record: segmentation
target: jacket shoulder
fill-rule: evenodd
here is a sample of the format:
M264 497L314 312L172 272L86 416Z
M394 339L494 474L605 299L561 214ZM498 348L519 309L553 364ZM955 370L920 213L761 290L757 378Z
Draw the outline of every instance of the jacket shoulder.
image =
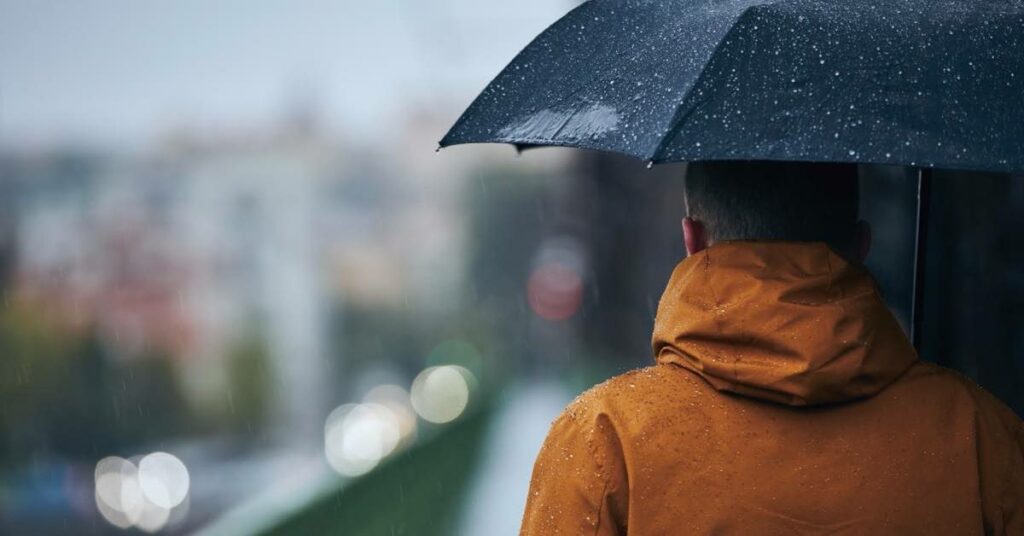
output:
M908 381L918 380L933 383L939 388L929 387L929 390L950 390L971 403L975 419L975 427L978 470L981 487L980 498L984 516L986 533L997 534L1024 534L1024 422L1008 407L996 397L967 377L957 372L930 363L920 363L908 371Z
M714 390L705 382L689 372L672 365L658 364L635 369L612 377L588 389L575 398L565 409L560 419L569 419L581 422L587 422L599 418L611 418L615 421L617 416L625 416L632 420L641 417L645 412L636 412L641 408L645 408L651 412L656 412L660 404L670 400L677 400L695 391ZM693 389L680 388L692 383Z
M991 420L997 421L1013 435L1021 433L1024 428L1024 421L1011 409L994 395L960 372L928 362L918 362L908 371L902 380L907 383L925 382L931 384L930 390L940 395L949 396L961 396L969 399L979 414Z

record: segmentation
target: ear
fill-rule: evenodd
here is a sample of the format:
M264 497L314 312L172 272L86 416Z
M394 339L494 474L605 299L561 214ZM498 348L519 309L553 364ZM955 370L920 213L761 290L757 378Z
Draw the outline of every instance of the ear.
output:
M682 227L685 247L688 255L693 255L707 248L709 244L708 243L706 230L704 226L700 221L690 217L685 217L682 221Z
M857 258L862 264L866 259L870 250L872 239L872 232L870 224L865 221L861 220L856 223L854 242L856 250Z

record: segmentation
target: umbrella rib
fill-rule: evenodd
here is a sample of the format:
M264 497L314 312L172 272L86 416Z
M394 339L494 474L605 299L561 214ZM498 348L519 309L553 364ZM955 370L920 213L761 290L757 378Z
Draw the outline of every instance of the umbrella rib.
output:
M653 164L678 130L679 125L698 107L689 106L693 89L699 86L705 79L708 67L718 55L719 51L755 9L762 7L761 4L746 7L736 16L729 29L722 36L709 55L708 59L700 69L700 73L686 91L681 103L675 110L665 133L660 139L654 150L646 160Z

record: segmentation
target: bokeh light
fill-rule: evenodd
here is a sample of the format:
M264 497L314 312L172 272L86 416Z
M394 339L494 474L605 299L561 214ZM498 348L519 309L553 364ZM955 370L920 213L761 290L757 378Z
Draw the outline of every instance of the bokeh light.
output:
M578 271L561 262L548 262L537 267L530 276L527 285L527 296L529 304L534 313L545 319L555 321L564 320L573 316L579 309L582 303L583 287L582 279Z
M95 471L95 497L97 506L101 515L110 523L119 528L126 529L135 525L141 517L144 504L144 498L137 479L137 468L131 461L118 457L109 457L101 460L97 464Z
M400 437L399 446L403 446L410 443L416 437L417 425L416 416L411 406L410 395L406 390L399 386L391 384L381 384L372 389L363 397L363 402L380 404L388 408L392 413L398 425Z
M176 456L163 452L156 452L143 457L137 465L130 460L115 456L104 458L97 463L95 470L95 502L102 517L114 526L123 529L134 527L146 532L157 532L166 527L177 507L185 502L188 496L190 479L186 466Z
M136 527L145 532L153 533L162 530L168 523L170 517L171 509L158 506L149 501L144 501L139 518L135 523Z
M325 423L324 448L328 464L336 471L345 476L356 476L364 474L374 468L383 459L411 440L415 435L416 425L414 416L409 408L408 395L402 388L392 385L384 385L373 388L367 395L362 403L342 405L331 412Z
M142 492L149 501L162 508L168 510L180 504L188 493L190 482L189 474L184 464L176 457L165 452L157 452L145 456L138 464L138 478Z
M444 366L429 367L420 373L413 382L411 392L411 402L414 409L419 416L428 421L436 423L450 422L460 416L466 408L469 401L471 372L463 367L455 365L442 365Z

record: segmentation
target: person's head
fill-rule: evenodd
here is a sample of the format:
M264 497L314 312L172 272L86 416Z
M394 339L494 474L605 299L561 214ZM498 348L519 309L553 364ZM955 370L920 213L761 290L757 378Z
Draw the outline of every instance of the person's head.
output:
M771 240L825 242L834 250L850 260L863 261L870 246L870 228L866 222L858 220L859 200L859 184L857 166L853 164L842 164L748 161L708 161L690 163L687 168L685 186L687 216L683 221L684 240L688 254L694 254L717 242L729 240Z

